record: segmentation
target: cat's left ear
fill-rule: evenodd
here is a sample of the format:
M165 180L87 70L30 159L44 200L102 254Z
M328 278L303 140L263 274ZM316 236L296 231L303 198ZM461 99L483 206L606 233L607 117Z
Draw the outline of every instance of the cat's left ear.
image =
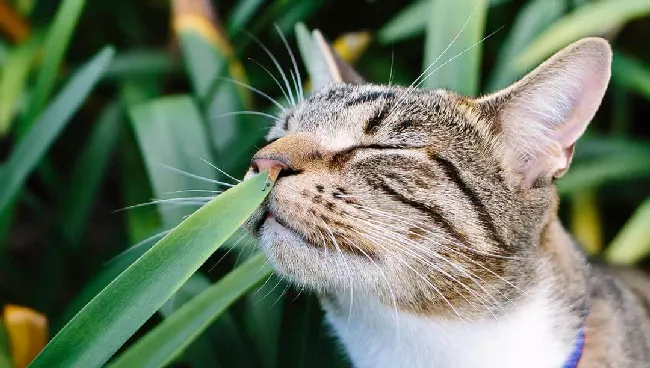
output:
M595 114L605 93L609 81L612 55L611 48L606 40L599 38L585 38L570 45L558 52L519 81L504 90L477 100L480 110L494 125L491 130L497 133L507 167L519 174L522 180L522 186L529 188L537 183L546 183L563 175L568 168L572 158L575 144Z
M317 90L322 88L328 84L333 82L338 83L343 83L360 84L364 82L363 78L349 65L342 60L341 58L325 39L319 30L313 30L312 35L314 48L311 61L314 74L312 78L313 90Z

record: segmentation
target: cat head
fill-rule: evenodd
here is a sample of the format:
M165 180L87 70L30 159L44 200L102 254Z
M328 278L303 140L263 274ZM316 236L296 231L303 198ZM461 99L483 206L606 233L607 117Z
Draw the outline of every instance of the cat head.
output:
M429 90L367 83L334 53L317 31L313 38L317 48L313 54L323 72L313 80L315 92L282 115L269 134L270 143L254 155L249 173L280 166L280 175L265 203L253 219L262 246L277 271L294 282L324 293L355 291L378 297L381 301L405 311L435 315L480 314L516 291L522 275L529 274L530 260L541 245L545 229L556 217L557 197L554 182L568 169L576 142L593 117L606 90L610 75L611 49L605 39L586 38L567 46L512 86L496 93L478 98L463 96L447 90Z

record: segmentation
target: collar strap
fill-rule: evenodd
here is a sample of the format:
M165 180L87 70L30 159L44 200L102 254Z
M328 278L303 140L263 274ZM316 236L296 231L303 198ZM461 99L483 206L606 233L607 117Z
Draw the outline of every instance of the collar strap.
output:
M583 354L585 341L584 323L578 331L573 350L567 359L562 366L562 368L577 368L581 358Z

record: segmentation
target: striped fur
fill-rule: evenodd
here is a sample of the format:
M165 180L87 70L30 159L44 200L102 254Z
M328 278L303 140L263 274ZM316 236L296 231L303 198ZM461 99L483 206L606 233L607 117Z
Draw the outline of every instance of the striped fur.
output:
M277 270L295 283L318 292L328 317L357 367L423 366L458 367L461 361L468 366L513 366L558 367L571 350L577 331L584 322L587 338L582 367L639 367L649 364L650 326L647 311L650 284L645 276L591 266L557 219L558 199L554 182L568 167L575 142L597 108L609 78L610 49L603 41L592 39L577 43L562 51L512 87L494 95L473 99L443 90L432 91L386 85L331 83L283 115L269 134L270 144L260 150L254 157L282 161L286 166L254 222L261 244ZM425 331L449 332L450 345L443 352L439 346L445 338ZM473 341L466 356L452 341ZM546 353L534 362L521 361L522 357L539 355L539 350ZM498 333L493 341L474 337ZM513 124L542 124L538 127L517 126ZM404 320L405 329L395 328Z

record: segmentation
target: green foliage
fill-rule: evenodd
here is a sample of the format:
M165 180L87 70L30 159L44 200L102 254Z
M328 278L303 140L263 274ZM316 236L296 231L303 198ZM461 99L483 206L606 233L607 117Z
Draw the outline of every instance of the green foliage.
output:
M349 367L324 324L316 298L292 289L273 275L251 236L236 229L263 199L265 175L239 182L273 121L258 113L276 115L279 105L289 104L284 79L255 36L272 53L292 84L292 61L272 23L277 23L294 50L303 78L312 74L310 27L317 24L331 40L349 31L369 30L375 40L356 66L369 81L409 84L415 80L424 88L448 88L473 96L504 88L559 48L582 36L606 36L615 49L610 90L585 137L578 142L571 170L558 183L562 203L581 204L570 217L601 235L608 247L590 247L612 263L638 263L649 256L650 132L645 121L650 108L650 54L642 41L650 37L648 0L520 0L415 0L408 2L333 2L298 0L203 2L218 7L184 17L166 1L134 2L94 2L79 0L12 1L34 31L20 42L0 41L0 305L12 303L33 307L49 316L53 339L32 366L95 366L282 367ZM0 330L0 366L11 358ZM6 33L0 21L0 37Z

